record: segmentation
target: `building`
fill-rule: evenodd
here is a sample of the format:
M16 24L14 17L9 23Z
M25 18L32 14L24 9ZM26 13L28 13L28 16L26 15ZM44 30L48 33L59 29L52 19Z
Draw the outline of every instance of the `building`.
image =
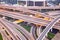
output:
M0 0L0 2L5 2L7 4L17 4L17 0Z
M18 0L18 4L21 4L29 6L43 6L43 1L45 0Z
M60 0L17 0L18 4L22 5L31 6L45 6L50 5L48 6L55 5L59 5L60 1Z
M54 5L59 5L60 1L60 0L0 0L0 2L4 2L8 4L17 4L18 2L19 5L26 6L41 6Z

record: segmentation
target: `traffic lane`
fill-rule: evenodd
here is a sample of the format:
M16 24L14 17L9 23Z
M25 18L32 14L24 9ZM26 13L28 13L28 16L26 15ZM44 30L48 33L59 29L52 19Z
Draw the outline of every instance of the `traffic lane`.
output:
M8 20L3 19L1 20L9 23L15 27L13 28L16 28L20 30L25 36L31 40L35 40L34 39L31 34L27 31L25 30L27 29L25 29L19 25L15 24L11 22L6 21Z
M12 12L12 13L11 12L7 12L5 11L5 12L1 11L0 14L6 16L12 17L16 19L22 19L29 22L30 21L30 24L32 22L33 23L35 22L35 23L38 23L38 24L44 23L45 24L45 23L49 23L49 21L46 21L39 18L33 18L33 17L30 17L26 15L22 15L21 13L20 15L17 15L17 12L15 16L15 13ZM8 14L8 13L10 13ZM44 23L44 22L46 22ZM3 13L2 13L3 12ZM31 19L32 19L32 20Z

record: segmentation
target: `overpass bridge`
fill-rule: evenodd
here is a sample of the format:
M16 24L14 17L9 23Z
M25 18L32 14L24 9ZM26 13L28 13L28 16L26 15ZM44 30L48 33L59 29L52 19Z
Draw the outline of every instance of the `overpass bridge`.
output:
M26 7L16 7L16 6L13 6L11 5L11 6L8 5L8 6L7 5L2 5L0 6L0 9L8 10L8 11L18 12L18 13L25 14L25 15L28 15L31 16L31 15L38 18L41 18L45 20L50 21L55 17L52 18L51 15L47 15L40 12L37 12L37 11L28 10L28 7L26 8ZM42 8L45 8L45 9L50 8L51 9L53 8L54 9L55 7L42 7ZM56 9L60 9L60 6L56 6ZM40 7L35 7L39 9L40 8L41 9ZM49 12L46 12L47 14L49 14ZM34 8L34 7L33 7ZM55 12L55 11L54 11ZM55 14L55 13L54 13Z
M37 39L38 40L43 40L48 32L49 32L50 28L51 30L55 24L60 20L60 16L58 17L49 23L44 30Z
M7 10L7 9L10 10L10 9L13 9L13 12L15 9L16 11L19 10L19 11L24 11L22 13L21 12L18 12L18 13L24 14L24 13L27 13L32 15L32 14L35 14L36 13L36 15L35 16L38 16L39 15L41 19L42 18L43 20L48 20L48 21L51 21L51 18L49 16L46 16L46 15L41 16L40 14L38 14L39 12L31 11L31 10L28 10L24 8L20 8L20 7L14 7L14 6L4 6L3 4L0 8L6 9ZM38 25L40 25L39 22ZM27 10L27 12L25 10ZM44 16L46 16L45 18ZM25 10L24 9L25 9ZM29 12L29 13L28 13ZM34 19L33 20L34 20ZM42 25L42 24L41 25Z
M46 34L49 29L52 29L50 27L56 23L58 19L60 19L60 17L57 18L54 20L51 23L47 25L47 27L46 27ZM38 36L39 39L36 40L40 40L40 38L43 38L45 36L41 35L41 37L39 38ZM5 20L3 19L4 21L1 20L2 22L6 24L7 21L6 22L4 22ZM43 32L44 32L44 35L47 35L45 34L45 31L42 32L41 34L43 34ZM14 25L11 23L12 25ZM9 22L8 22L9 23ZM50 25L51 25L51 26ZM49 26L49 27L48 27ZM43 36L43 37L42 36ZM42 39L41 40L42 40Z
M23 15L15 12L11 12L3 10L0 10L0 15L11 17L17 19L21 19L28 22L32 23L37 24L45 25L51 21L49 21L43 20L39 18L33 17L31 17L27 15ZM4 11L4 12L3 13L3 11ZM28 18L28 19L27 20L27 18Z
M9 30L10 30L10 32L13 32L16 33L16 35L12 35L13 37L11 38L15 39L14 36L17 38L17 40L20 40L21 39L21 40L24 40L25 39L26 40L26 39L29 39L29 40L42 40L56 22L57 22L57 20L60 21L58 20L60 17L57 18L56 19L55 18L51 17L48 15L45 16L41 14L44 17L52 18L52 20L51 21L48 21L48 20L44 20L40 18L37 18L33 16L32 17L28 15L24 15L21 12L12 12L12 11L8 11L10 7L11 8L11 6L8 6L8 7L7 6L0 6L0 15L3 15L3 17L7 16L15 19L21 19L25 21L30 23L38 24L41 25L41 28L42 26L48 26L44 29L44 31L39 35L39 33L38 32L41 30L38 30L38 32L37 31L38 28L32 26L31 31L30 33L28 32L25 29L20 26L14 23L7 21L5 19L0 19L0 23L2 23L2 25L4 24L4 26L6 25L6 27L3 28L10 29L8 30L9 33ZM16 28L19 29L23 34L23 35L16 30ZM38 33L38 38L36 39L35 35L36 36L36 33ZM17 8L15 9L14 5L12 8L14 8L13 10L15 10L16 11L17 10ZM32 14L35 13L35 11L32 11ZM26 11L30 13L30 10L29 11ZM39 13L39 12L36 12L36 13ZM20 36L23 36L20 38ZM27 8L26 10L28 10ZM23 11L24 13L25 11ZM57 25L55 25L56 27ZM20 36L18 34L20 34ZM18 9L21 10L21 9ZM21 38L24 38L24 39ZM23 9L24 10L24 8ZM12 29L12 28L14 28ZM24 33L24 32L26 32ZM16 36L17 35L17 37ZM3 7L3 8L2 8ZM20 8L20 7L19 7ZM8 10L7 10L8 9ZM55 20L54 19L55 19ZM53 20L53 21L52 20ZM52 22L51 21L52 21ZM51 22L51 23L50 23ZM50 24L49 23L50 23ZM7 27L7 28L6 27ZM39 27L40 28L40 27ZM3 32L4 33L4 32ZM32 34L32 35L31 34ZM34 39L35 38L35 39Z
M15 12L19 12L18 13L20 12L22 14L35 16L38 18L41 18L45 20L51 21L52 19L51 20L52 17L47 16L49 15L45 15L41 13L36 11L28 10L28 9L23 7L19 7L11 6L2 5L1 4L0 9L10 10L9 11L11 10Z
M28 6L25 8L32 9L41 9L39 10L46 9L51 9L55 10L56 9L60 9L60 5L56 5L58 6L44 6L46 7L42 6Z
M23 12L25 12L24 8L21 7L21 8L20 7L14 7L14 6L5 6L3 5L0 7L6 10L6 11L7 9L20 10L20 11L22 10ZM56 18L54 16L52 17L52 15L44 15L43 13L42 15L41 18L43 18L43 20L47 20L48 21L50 20L51 21L51 19L53 19ZM27 9L28 11L27 12L31 12L32 14L35 14L36 13L37 16L39 15L37 13L39 13L39 12L33 11L31 12L32 11ZM18 12L20 14L20 13L22 14L21 12ZM20 8L20 9L17 9L17 8ZM43 16L45 16L44 18ZM49 14L49 11L48 14ZM22 8L22 9L21 8ZM25 8L26 9L26 8ZM30 14L30 13L29 13ZM41 13L40 14L41 14ZM54 13L55 14L55 13ZM51 18L50 17L51 17Z

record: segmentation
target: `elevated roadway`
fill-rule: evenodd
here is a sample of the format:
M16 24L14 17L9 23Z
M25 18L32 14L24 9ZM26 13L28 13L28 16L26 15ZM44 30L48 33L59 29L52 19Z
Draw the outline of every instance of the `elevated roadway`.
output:
M55 16L59 14L60 14L60 10L58 11L52 11L46 12L44 13L51 16ZM53 13L53 14L52 15L52 13Z
M34 40L34 39L30 33L20 26L11 22L6 21L8 20L2 19L1 21L6 23L10 23L8 24L13 25L14 28L16 28L22 32L22 34L23 34L30 40Z
M29 6L25 8L30 9L41 9L39 10L44 9L55 9L53 10L58 9L60 9L60 5L56 5L58 6L44 6L46 7L42 6Z
M10 40L4 29L2 29L1 23L0 25L0 32L2 36L3 40Z
M49 21L43 20L39 18L33 17L31 17L27 15L23 15L15 12L11 12L3 10L0 10L0 15L6 16L17 19L21 19L27 22L33 23L35 24L39 24L43 25L41 24L45 25L51 21Z
M28 22L27 22L34 23L34 24L41 24L41 25L45 25L51 22L50 21L43 20L39 18L36 18L36 17L30 17L27 15L20 14L16 12L9 12L10 11L2 10L0 9L1 11L0 11L0 15L3 15L3 16L8 16L8 17L11 17L16 19L21 19ZM30 39L30 38L34 40L33 36L32 38L29 36L29 33L27 31L24 31L25 29L23 29L22 28L18 26L18 27L17 26L16 24L11 23L7 21L5 23L11 24L9 26L11 25L14 25L14 28L17 28L18 29L21 30L21 31L25 36ZM57 19L59 18L56 19L55 21L53 21L53 23L51 23L50 25L48 25L44 32L42 32L42 34L38 38L37 40L43 39L47 32L48 32L47 30L50 30L51 28L50 27L54 24L54 22L56 22ZM32 34L34 34L34 33L32 33L33 31L31 31ZM48 17L48 16L45 16L45 17ZM27 34L25 32L27 32ZM28 34L28 36L26 36ZM14 10L15 10L15 7ZM18 9L21 10L21 9ZM5 21L4 19L3 20ZM21 29L18 28L21 28ZM14 31L17 32L17 31ZM25 11L24 9L23 9ZM14 30L16 30L14 29ZM23 36L21 35L23 37ZM9 8L9 7L8 7ZM17 8L16 8L17 9ZM30 12L30 11L29 11ZM32 12L33 13L33 12ZM37 12L38 13L38 12ZM50 18L50 17L49 17ZM51 26L50 26L51 25ZM13 26L12 26L13 27ZM49 27L48 27L49 26ZM22 29L22 30L21 30ZM23 31L23 32L22 31ZM43 36L42 36L43 35Z
M52 27L52 25L54 25L56 22L60 17L59 17L51 22L51 24L50 21L45 20L38 18L32 16L31 18L29 15L23 15L23 14L21 14L21 12L18 13L18 12L11 12L11 11L7 11L3 9L4 10L0 9L0 15L3 15L3 16L8 16L8 17L11 17L16 19L21 19L27 22L34 23L35 24L45 25L46 26L46 24L48 24L46 28L41 34L41 35L39 35L39 37L37 38L37 40L42 40ZM14 37L14 36L17 38L16 40L19 40L19 37L20 39L24 40L24 39L26 40L25 37L21 33L19 33L19 31L16 30L16 28L19 29L26 36L26 38L30 39L30 40L34 40L34 38L36 38L35 36L35 30L36 30L35 27L33 27L31 28L31 34L25 30L25 29L18 25L11 22L8 22L7 20L3 19L2 20L0 19L1 23L4 23L7 27L6 29L8 28L8 30L11 30L12 32L17 33L18 37L16 37L16 35L12 35ZM17 7L14 7L14 6L12 7L12 6L10 6L10 9L12 7L13 10L18 10L19 9L19 12L20 10L24 10L23 12L25 13L26 11L24 10L25 8L22 9L19 6L18 9L17 9ZM29 12L29 13L32 13L32 14L39 13L39 12L32 11L32 12L30 10L27 9L25 9L28 10L27 13ZM49 16L44 16L43 14L42 16L50 18ZM22 37L20 38L19 34L21 34ZM5 8L7 8L7 6L4 6ZM1 8L2 6L0 6ZM34 33L33 30L34 30ZM8 7L9 8L9 6ZM12 29L13 28L13 30ZM9 32L11 32L9 31ZM33 34L31 35L31 34ZM58 8L59 8L59 7ZM15 8L16 8L16 9ZM19 8L20 8L20 9ZM48 9L48 8L47 8ZM50 24L49 24L50 23ZM33 35L33 36L32 36ZM24 38L24 39L23 38Z
M1 31L1 33L3 40L10 40L8 36L6 35L5 31Z
M35 18L35 17L29 17L26 15L19 14L15 12L9 12L9 11L5 11L5 10L3 11L2 9L0 13L1 15L8 16L8 17L16 18L16 19L21 19L26 21L29 22L30 21L30 23L37 23L37 24L41 24L41 23L45 25L45 22L46 24L49 23L49 21L46 21L39 18ZM33 19L30 21L30 19ZM15 11L15 8L14 8ZM21 9L18 9L21 10ZM37 19L39 19L37 20ZM9 8L9 7L8 7ZM13 8L13 7L12 8ZM9 13L9 14L8 13ZM28 19L27 18L28 18ZM27 19L27 20L26 20Z
M15 12L16 12L27 15L33 15L34 16L38 14L40 17L40 18L43 17L43 19L47 17L47 19L50 19L48 21L52 18L47 15L45 15L41 13L36 11L28 10L27 8L14 6L11 5L10 7L10 5L6 6L7 5L2 5L1 4L0 9L3 9L11 11L11 10Z
M36 40L37 36L36 38L36 27L34 26L32 26L30 32L34 38Z
M14 30L11 30L8 26L3 24L0 19L0 25L1 25L6 29L5 33L7 31L9 35L7 36L11 36L14 40L18 40L17 39L14 33L12 31Z
M10 24L4 21L2 21L6 24L4 25L8 25L9 29L10 27L12 31L16 36L14 36L18 38L18 40L26 40L26 39L17 29L13 27L14 26ZM1 20L0 19L0 21L1 21Z
M48 32L49 32L50 28L51 30L52 28L56 23L57 22L59 21L60 17L58 17L52 21L50 21L52 22L48 24L44 30L39 36L37 39L38 40L43 40Z

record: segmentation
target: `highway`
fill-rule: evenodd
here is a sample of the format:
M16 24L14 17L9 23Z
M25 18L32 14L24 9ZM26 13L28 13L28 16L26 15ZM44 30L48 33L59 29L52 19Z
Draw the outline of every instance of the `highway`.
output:
M5 20L2 22L4 22L9 26L10 26L11 29L13 30L14 30L14 31L18 37L22 40L26 40L26 38L20 33L21 32L17 30L14 26L14 25L9 24L11 23L7 23L9 22ZM14 29L12 29L12 28L13 28Z
M57 6L53 7L55 6L49 6L51 7L48 6L43 7L45 6L28 6L27 9L41 9L39 10L44 9L60 9L60 6L59 5Z
M52 18L47 15L45 15L40 12L29 10L27 8L23 7L19 7L10 5L6 6L7 5L1 5L0 8L9 9L18 10L19 12L17 13L22 12L21 14L27 14L34 15L38 14L42 16L43 17L45 17ZM8 10L7 9L7 11L8 11ZM15 12L16 12L16 11L15 10Z
M6 35L3 33L5 31L2 29L2 26L0 25L0 33L2 36L3 37L3 40L5 39L5 40L8 40L6 39L7 38ZM5 37L6 37L6 38Z
M36 40L37 36L36 38L36 27L34 26L32 26L30 32L34 38Z
M51 11L49 12L45 12L45 15L48 15L53 18L60 16L60 11ZM53 13L53 14L52 15L52 13Z
M60 10L56 11L49 11L44 13L47 14L51 16L52 16L56 15L60 13ZM53 13L55 14L52 14Z
M6 33L6 30L0 22L0 29L1 27L0 31L1 29L1 34L3 38L3 40L11 40L10 36ZM3 28L4 28L4 29L3 30Z
M8 25L10 29L11 28L11 30L13 30L15 32L14 34L18 37L19 40L21 39L21 40L26 40L26 38L17 29L13 27L14 26L4 21L2 21L6 23L6 25ZM12 28L13 28L13 29Z
M1 21L1 18L0 20L1 26L2 24L5 29L6 27L6 30L11 37L15 40L19 39L17 38L15 32L9 27L7 27L9 26L4 23L6 22Z
M49 24L49 21L43 20L39 18L33 17L29 17L31 16L19 14L15 12L11 12L3 10L0 10L0 15L6 16L17 19L21 19L27 22L33 23L35 24L39 24L43 25L41 24L46 25L48 22ZM4 12L3 13L3 11L4 11Z
M41 27L35 27L35 26L31 26L31 29L29 33L27 30L22 27L22 26L19 25L12 22L11 22L3 18L0 18L0 28L5 28L5 30L1 32L0 33L2 33L3 36L3 39L6 39L6 40L43 40L45 38L46 34L49 32L50 29L52 29L52 28L55 25L56 26L60 24L55 25L57 21L58 22L60 18L60 16L58 16L60 14L58 13L58 15L56 16L57 13L55 13L55 15L45 15L45 14L41 14L40 12L32 11L32 10L29 10L29 8L25 8L26 7L4 6L4 5L0 5L0 15L3 15L5 17L5 16L10 17L15 19L21 19L27 22L29 22L29 23L40 24L41 26L46 26L46 27L42 33L40 33L40 29ZM38 18L34 16L28 16L32 14L32 15L39 14L39 15L42 15L44 18L47 17L53 19L53 20L49 21L48 20L44 20L40 18ZM57 6L54 8L53 7L44 7L44 8L39 7L37 9L39 8L40 9L41 8L41 9L45 9L46 8L48 9L51 8L52 9L53 8L53 9L57 9L60 8L60 6ZM5 9L13 9L14 10L14 12L12 11L5 10ZM7 35L5 31L6 30L8 32L9 35ZM24 12L25 14L29 14L29 15L24 15ZM16 11L18 10L19 12L15 12ZM1 8L4 8L4 9L1 9ZM53 18L55 18L54 20ZM37 36L39 37L37 38ZM25 10L27 10L25 11ZM56 18L56 17L58 17ZM1 27L1 26L3 26ZM36 36L37 35L37 36ZM6 37L6 38L5 38Z
M0 31L2 32L0 32L3 38L3 40L12 40L8 37L10 36L6 34L5 29L1 29L3 28L3 24L2 26L0 22Z
M10 38L6 35L5 31L1 31L1 34L3 38L3 40L10 40Z
M37 36L39 36L42 32L41 33L42 29L41 28L42 26L38 27L37 26L36 33L37 31Z
M46 35L49 31L56 23L57 22L59 21L60 17L58 17L56 18L48 24L44 30L37 39L38 40L43 40L44 39Z
M0 32L3 38L3 40L10 40L8 36L5 31L4 29L3 31L1 24L0 26Z
M31 34L19 25L15 24L11 22L6 21L8 20L3 19L0 21L4 22L4 20L6 24L6 22L14 26L14 28L16 28L20 30L28 39L33 40L34 40L34 39Z

